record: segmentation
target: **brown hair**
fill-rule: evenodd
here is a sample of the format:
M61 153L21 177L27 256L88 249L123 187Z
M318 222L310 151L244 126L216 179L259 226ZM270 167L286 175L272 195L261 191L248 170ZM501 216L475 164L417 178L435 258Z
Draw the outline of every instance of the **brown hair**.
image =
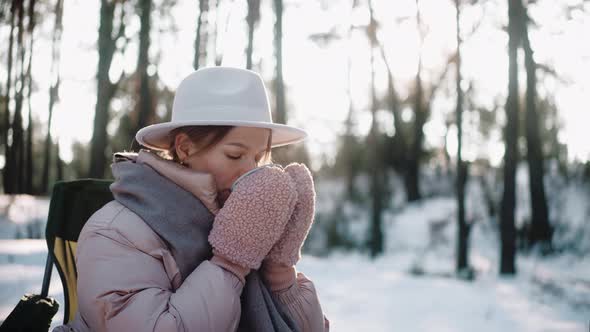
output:
M211 148L221 141L235 126L228 126L213 125L209 126L186 126L173 129L169 134L170 140L170 147L167 152L169 159L179 163L180 161L176 153L175 140L176 134L185 133L193 143L197 144L199 149L199 153L204 152ZM272 130L269 136L266 152L259 162L260 165L267 164L272 162L271 155L271 150Z

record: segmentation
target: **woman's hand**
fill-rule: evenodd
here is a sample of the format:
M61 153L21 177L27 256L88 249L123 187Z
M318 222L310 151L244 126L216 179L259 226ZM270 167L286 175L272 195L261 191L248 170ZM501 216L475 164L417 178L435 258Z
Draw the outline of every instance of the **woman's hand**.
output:
M288 287L294 283L296 277L294 267L301 258L301 249L310 229L314 219L315 209L315 193L313 180L310 170L303 164L292 163L285 168L285 172L289 174L295 184L298 198L291 216L282 235L264 260L263 271L265 278L270 284L272 290L279 290Z
M251 269L258 269L261 263L283 232L295 205L297 198L297 192L291 177L279 167L273 166L267 166L260 169L243 178L236 184L224 205L220 210L215 219L212 230L209 235L209 241L213 247L213 253L237 265Z

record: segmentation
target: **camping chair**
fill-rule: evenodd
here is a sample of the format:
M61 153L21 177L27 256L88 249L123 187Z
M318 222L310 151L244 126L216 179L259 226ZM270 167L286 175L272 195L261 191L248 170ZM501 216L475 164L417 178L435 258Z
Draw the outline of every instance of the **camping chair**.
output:
M79 180L56 182L53 188L46 227L46 237L48 252L43 280L41 295L31 294L25 294L0 327L0 331L48 331L53 316L57 313L59 305L55 299L47 297L52 271L53 264L55 264L63 286L65 306L63 324L67 323L73 319L77 310L77 272L75 264L77 241L80 233L86 222L92 214L114 198L109 188L112 181L108 180L86 179Z
M77 243L80 232L91 215L110 201L114 199L109 187L112 180L83 179L71 181L60 181L54 185L50 203L46 229L46 238L48 249L48 254L42 289L42 295L48 292L52 267L54 263L63 285L65 307L64 308L64 325L72 320L77 310L77 272L75 262Z

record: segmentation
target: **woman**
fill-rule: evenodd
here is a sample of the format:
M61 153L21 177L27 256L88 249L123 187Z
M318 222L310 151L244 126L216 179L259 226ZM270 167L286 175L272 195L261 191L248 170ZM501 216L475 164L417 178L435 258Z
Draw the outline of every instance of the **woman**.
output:
M161 154L143 150L138 153L116 153L112 167L115 182L110 186L115 199L96 212L85 225L78 239L76 262L78 274L78 312L74 321L56 330L170 331L327 331L329 323L324 316L313 284L304 274L296 272L295 267L301 256L300 250L313 221L315 194L311 174L303 164L291 164L284 168L269 163L271 147L295 143L305 139L305 133L297 128L272 123L265 87L259 75L251 71L225 67L199 69L183 80L176 92L171 121L142 128L136 135L137 142Z

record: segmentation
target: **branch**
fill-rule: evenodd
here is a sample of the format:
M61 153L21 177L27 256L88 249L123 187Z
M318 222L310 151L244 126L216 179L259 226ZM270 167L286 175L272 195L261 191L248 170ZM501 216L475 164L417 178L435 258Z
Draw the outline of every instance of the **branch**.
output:
M561 83L565 85L570 85L574 83L571 79L565 78L556 72L554 68L549 67L548 65L536 63L536 67L538 71L539 69L542 73L554 78Z
M457 57L457 53L455 52L449 56L442 72L439 76L438 80L437 80L431 85L431 89L430 94L427 99L429 104L431 103L436 92L441 85L449 70L451 64L456 63Z

